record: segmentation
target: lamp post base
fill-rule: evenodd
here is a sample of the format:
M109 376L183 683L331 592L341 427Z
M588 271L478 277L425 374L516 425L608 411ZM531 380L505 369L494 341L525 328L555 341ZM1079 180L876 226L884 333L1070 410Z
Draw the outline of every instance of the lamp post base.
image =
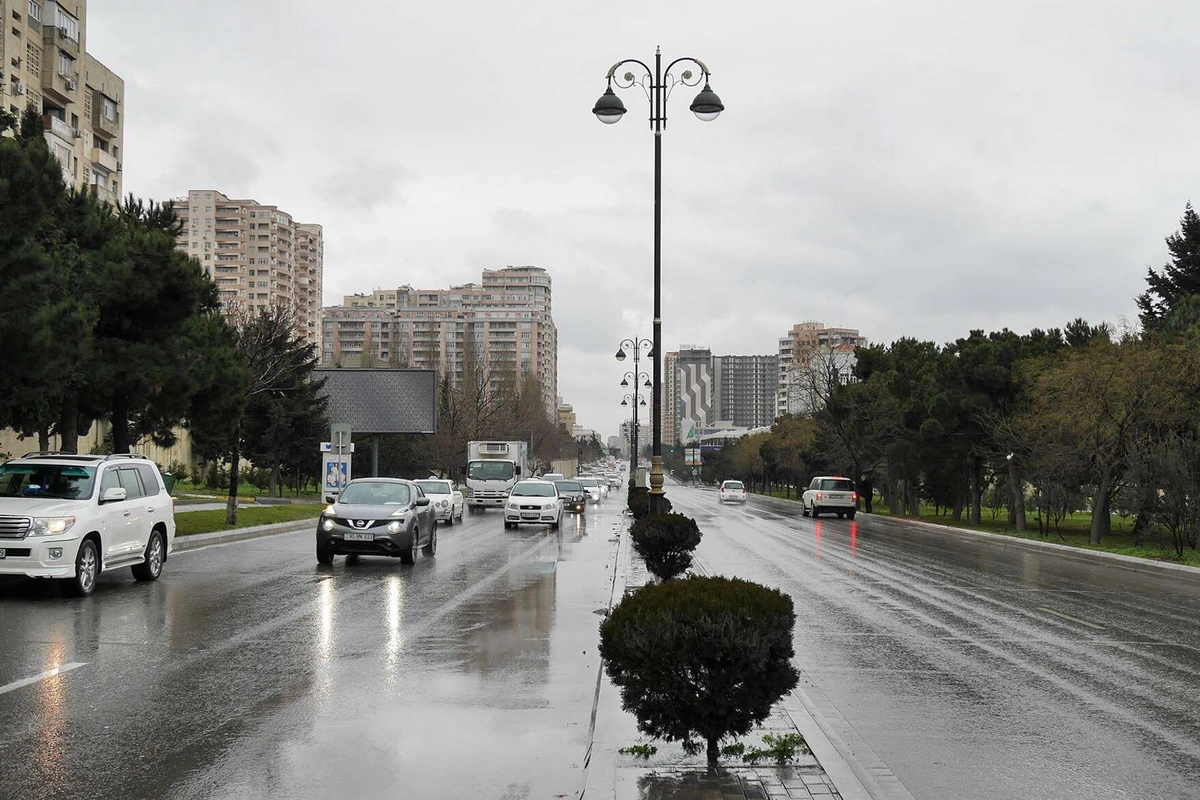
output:
M663 460L661 456L653 456L649 479L650 483L649 498L649 513L654 514L666 513L665 502L665 494L663 490L664 481Z

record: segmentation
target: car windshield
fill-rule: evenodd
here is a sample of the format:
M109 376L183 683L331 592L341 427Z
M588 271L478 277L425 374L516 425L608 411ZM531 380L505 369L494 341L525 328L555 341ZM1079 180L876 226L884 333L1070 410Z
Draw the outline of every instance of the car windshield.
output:
M514 468L512 462L494 461L471 461L468 465L467 478L479 480L510 480L514 475Z
M88 500L92 494L96 471L94 467L70 465L25 464L5 464L0 467L0 496L42 498L69 500Z
M427 494L451 494L452 490L448 481L421 480L414 482Z
M579 481L580 484L585 487L598 487L598 481L593 478L584 478Z
M511 496L542 497L552 497L556 496L556 489L553 483L519 483L512 489Z
M411 490L406 484L398 483L370 481L365 481L360 483L355 482L348 485L338 498L338 504L355 505L407 505L411 499Z
M725 483L725 488L729 490L743 490L744 486L741 482L737 481L729 481Z
M853 487L850 479L838 478L821 479L817 488L823 490L846 491L852 491Z
M576 481L555 481L555 484L561 492L572 492L576 493L584 491L582 484Z

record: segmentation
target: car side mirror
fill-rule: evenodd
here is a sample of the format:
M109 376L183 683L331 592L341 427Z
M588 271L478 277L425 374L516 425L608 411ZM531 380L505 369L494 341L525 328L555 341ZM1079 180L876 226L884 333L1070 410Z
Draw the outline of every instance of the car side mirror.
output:
M522 473L522 469L520 465L518 464L519 465L514 465L515 467L515 474L517 475L521 475Z
M464 474L464 476L467 472L467 466L465 463L460 466L460 472Z
M113 487L104 491L101 497L101 504L123 501L127 499L127 490L120 487Z
M418 507L424 507L430 505L430 499L427 497L420 497L415 500L415 505Z

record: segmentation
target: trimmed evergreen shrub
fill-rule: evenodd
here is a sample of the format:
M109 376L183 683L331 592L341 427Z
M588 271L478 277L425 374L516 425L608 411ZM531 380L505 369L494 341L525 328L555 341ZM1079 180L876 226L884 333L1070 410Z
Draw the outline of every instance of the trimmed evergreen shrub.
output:
M627 501L627 506L635 519L649 515L649 492L648 488L642 487L634 487L629 490ZM664 505L664 513L670 513L672 506L670 500L664 496L662 501Z
M692 554L701 541L701 534L694 519L680 514L647 515L635 520L629 530L634 550L644 561L650 572L664 582L684 573L692 565Z
M600 649L608 676L621 691L623 708L637 716L640 731L656 738L681 742L689 754L705 750L710 765L717 765L722 738L745 735L767 718L774 703L798 684L798 673L790 661L794 653L792 642L795 615L791 598L775 589L738 579L696 576L644 587L623 600L600 626Z

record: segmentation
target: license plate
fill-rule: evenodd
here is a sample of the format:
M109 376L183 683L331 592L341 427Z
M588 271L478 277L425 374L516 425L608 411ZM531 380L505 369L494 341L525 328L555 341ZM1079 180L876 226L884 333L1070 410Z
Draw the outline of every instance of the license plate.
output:
M374 533L367 533L349 532L344 534L344 539L347 541L365 541L369 542L374 540Z
M533 513L535 514L523 514L520 516L524 519L530 519L535 520L539 518L539 514Z

